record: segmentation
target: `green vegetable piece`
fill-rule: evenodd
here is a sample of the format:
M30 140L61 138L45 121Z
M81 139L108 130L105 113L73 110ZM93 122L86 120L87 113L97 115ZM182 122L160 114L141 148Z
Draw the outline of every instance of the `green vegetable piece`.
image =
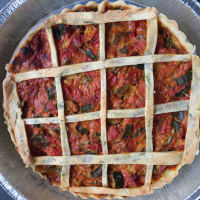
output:
M182 98L186 96L189 91L191 87L190 85L186 85L186 87L182 90L174 95L177 97Z
M77 125L76 129L82 134L87 134L88 136L89 133L88 129L85 128L80 125Z
M49 142L44 135L39 134L35 134L37 135L34 135L32 139L31 138L31 142L34 144L32 145L48 146L50 143Z
M144 64L137 64L139 65L134 65L135 68L142 70L144 70Z
M100 133L98 132L96 132L96 136L99 137L100 135Z
M127 124L126 125L125 130L122 137L124 139L131 135L131 133L132 133L134 128L133 125Z
M102 176L102 167L100 166L98 167L93 171L91 173L92 178L97 178L101 176Z
M124 178L122 172L118 171L117 171L113 173L113 177L115 181L115 187L118 188L122 188L124 185Z
M167 48L174 48L174 46L171 36L168 36L166 40L165 44Z
M92 60L96 60L97 59L96 55L92 52L90 48L87 48L86 51L86 55L92 59Z
M59 135L60 135L60 131L59 130L55 128L51 128L52 131Z
M67 56L64 64L66 65L70 63L70 60Z
M173 138L173 136L169 136L167 142L163 145L165 146L169 145L171 142Z
M113 42L115 46L116 45L117 45L118 42L120 38L121 37L117 34L116 34Z
M134 138L142 134L145 130L145 128L140 128L135 134L132 138Z
M120 53L125 54L127 54L127 47L124 47L118 51L120 51Z
M52 87L46 87L46 89L49 101L50 100L54 100L55 98L55 89Z
M185 84L192 80L192 71L188 71L187 73L180 77L176 79L177 84L180 86Z
M117 93L124 94L128 91L129 87L128 85L123 85L121 88L117 89Z
M82 112L89 112L93 109L93 105L91 104L86 105L81 107Z
M61 35L65 34L67 31L66 26L63 24L58 24L56 28L53 29L53 33L54 37L56 40L60 40L61 39Z

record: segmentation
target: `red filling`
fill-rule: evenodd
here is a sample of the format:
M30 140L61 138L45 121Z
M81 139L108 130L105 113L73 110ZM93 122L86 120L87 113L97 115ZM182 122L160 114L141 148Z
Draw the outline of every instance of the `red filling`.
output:
M185 138L187 128L188 114L185 110L180 112L172 113L167 113L156 115L154 117L153 130L153 134L154 150L157 151L180 151L184 150Z
M161 23L158 23L158 36L156 50L156 54L186 54L188 53L186 49L181 45L177 38L173 35L172 34L167 28L163 27Z
M60 137L60 129L59 125L55 124L44 124L42 125L26 125L26 130L29 144L30 150L32 156L61 156L62 154L61 142Z
M108 102L108 109L120 109L135 108L144 107L145 105L145 89L144 72L142 64L137 66L141 68L142 69L138 69L138 68L133 66L129 66L113 68L109 68L107 71L107 90L108 98L107 96Z
M102 165L101 165L95 164L97 165L72 165L70 169L70 185L73 186L102 186Z
M39 32L35 34L35 35L20 51L20 52L13 61L12 63L11 72L14 73L24 72L34 70L45 68L49 68L52 67L51 57L50 48L45 30L40 30Z
M35 79L27 80L17 84L17 88L18 94L20 98L21 103L23 112L23 116L24 118L45 117L53 117L57 116L57 107L56 92L54 84L54 79L52 78L45 78L43 79Z
M189 100L190 96L192 75L192 63L190 62L171 62L167 63L158 63L154 65L154 84L155 92L154 96L155 104L159 104L164 103L171 102L179 100Z
M100 71L92 71L90 72L82 73L68 76L64 77L62 81L63 92L65 104L65 108L66 114L70 114L81 113L96 111L100 110L100 96L101 92L100 79Z
M81 122L69 123L67 124L69 141L70 142L71 154L73 155L92 154L102 154L101 140L100 135L101 135L101 131L100 120L93 120L89 121L85 121Z
M136 118L118 119L109 119L107 125L107 133L108 149L110 154L115 154L129 152L139 152L144 151L146 146L145 133L145 121L143 117L139 117L141 118Z
M108 173L109 187L114 188L133 188L138 187L144 185L146 172L146 166L144 165L127 165L123 164L125 165L109 165L108 169Z
M145 20L141 21L139 21L121 22L107 23L106 26L106 37L105 35L106 43L106 58L122 57L139 55L143 55L145 51L146 45L147 25Z
M66 25L60 24L53 27L54 37L57 49L59 61L60 65L74 64L79 63L94 61L98 60L99 58L99 30L98 25L88 25L84 26Z

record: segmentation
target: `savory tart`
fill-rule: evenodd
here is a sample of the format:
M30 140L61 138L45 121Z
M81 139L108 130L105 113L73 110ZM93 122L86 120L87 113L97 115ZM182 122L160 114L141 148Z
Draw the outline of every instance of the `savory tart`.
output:
M113 2L104 1L99 4L90 1L87 5L78 5L72 10L65 9L59 14L51 16L21 43L16 53L6 67L8 74L3 82L5 116L9 132L17 150L27 167L31 166L38 173L52 184L82 197L108 198L134 196L152 193L154 188L158 188L172 181L181 166L192 162L198 149L199 136L200 84L200 61L198 56L194 55L195 47L186 41L186 36L179 30L176 22L168 19L165 15L157 13L155 8L141 8L126 4L121 1Z

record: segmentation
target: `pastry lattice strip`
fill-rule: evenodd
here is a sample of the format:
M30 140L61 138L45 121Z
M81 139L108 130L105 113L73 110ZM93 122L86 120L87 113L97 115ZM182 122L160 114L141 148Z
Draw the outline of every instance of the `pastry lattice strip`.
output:
M149 193L151 190L150 186L152 169L151 165L158 164L178 164L190 162L194 158L186 159L189 152L194 151L194 147L198 142L198 137L196 131L195 145L189 143L191 142L190 138L194 136L193 126L197 131L198 119L198 113L199 105L193 106L194 101L198 97L200 85L198 74L199 76L199 69L196 68L199 66L199 59L196 57L189 54L183 55L149 55L119 58L103 60L103 53L100 60L101 61L58 67L57 63L53 63L56 68L43 69L36 71L21 73L12 76L16 82L35 78L54 77L56 78L58 101L58 105L62 105L58 109L58 118L32 119L20 119L24 124L24 120L28 124L32 123L44 122L48 123L55 122L59 122L61 127L69 120L74 121L78 118L80 121L82 116L87 116L83 119L87 120L88 116L96 118L106 114L111 117L115 117L119 111L106 111L101 108L101 111L88 114L83 114L75 116L64 116L63 101L62 92L60 82L61 77L72 74L101 69L102 73L106 71L104 68L138 64L147 64L145 67L145 73L149 70L150 78L153 79L152 64L156 62L185 61L193 60L193 77L191 98L189 102L189 115L190 113L186 138L186 143L184 152L152 152L152 138L150 138L152 134L152 120L149 125L148 122L152 118L147 116L147 107L139 109L128 109L128 112L124 116L132 116L138 114L147 117L145 125L147 130L146 136L147 144L147 152L123 154L88 155L76 156L64 155L60 157L51 157L47 156L41 157L36 157L32 158L32 164L50 165L53 164L67 166L71 164L84 163L97 163L106 165L109 164L119 164L126 163L137 164L142 163L150 166L147 170L147 181L144 186L137 188L130 188L116 189L101 187L96 188L94 187L70 187L71 191L77 192L112 194L126 196ZM103 27L105 23L117 21L129 21L145 19L151 20L156 19L156 14L149 9L139 9L133 12L128 10L126 11L109 11L113 14L111 19L110 15L98 13L65 13L64 17L58 20L54 15L55 24L62 23L76 25L83 25L93 23L100 23L99 27ZM155 106L155 110L158 109L157 113L159 113L161 108L161 113L167 112L163 109L169 105L174 105L172 111L179 110L188 110L188 101L180 101L180 108L176 108L177 102L169 104L163 104ZM62 186L69 186L69 167L64 167L63 170L64 177L62 180ZM153 54L154 51L149 50L153 48L152 43L148 43L152 38L155 42L155 37L151 38L147 37L147 49L149 49L147 53ZM61 139L67 143L69 150L69 145L67 139L67 135L66 128L63 127L63 130L61 134ZM148 104L152 99L153 91L151 86L147 93L151 99L147 99ZM26 144L22 146L27 153L24 157L30 158L30 152ZM56 52L55 45L52 45L51 50L52 56L57 57ZM25 142L27 136L24 135L22 139ZM48 21L44 26L49 26ZM105 73L102 74L105 81ZM155 114L151 110L150 115ZM54 23L51 20L51 27ZM65 148L62 141L62 148ZM103 117L104 123L106 116ZM106 124L103 127L105 131ZM193 90L195 85L195 93ZM190 120L191 117L195 120ZM104 141L103 136L101 141Z

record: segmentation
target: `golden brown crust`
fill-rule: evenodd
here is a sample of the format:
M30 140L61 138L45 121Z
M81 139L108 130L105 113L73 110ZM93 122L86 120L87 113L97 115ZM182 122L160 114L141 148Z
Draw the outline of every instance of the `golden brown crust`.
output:
M199 63L199 57L190 55L195 51L195 47L186 41L186 36L179 30L176 22L168 19L167 17L161 14L158 16L158 20L166 27L177 37L181 44L190 54L186 55L150 55L154 53L157 38L157 10L153 8L142 9L131 5L127 5L122 1L111 3L107 1L103 1L100 5L94 2L89 2L86 7L98 8L98 12L72 12L68 9L64 9L60 14L51 17L28 36L28 40L24 40L20 43L20 47L25 46L26 43L31 40L37 31L42 28L46 28L51 50L53 67L58 67L57 57L51 29L49 27L59 23L78 24L101 23L100 28L100 61L66 66L57 68L44 69L36 71L21 73L15 75L11 74L11 76L5 79L3 84L4 94L4 104L5 116L12 141L15 143L17 150L26 164L42 164L46 165L51 164L63 164L63 160L58 157L51 158L43 157L39 157L31 159L25 134L24 123L37 124L42 122L49 123L60 123L62 130L61 136L64 150L64 156L69 156L69 148L68 141L66 136L65 121L75 121L101 118L102 122L102 141L104 152L107 155L106 128L106 118L116 118L127 117L146 116L147 148L149 152L153 150L151 137L153 113L161 113L174 111L187 110L191 113L186 138L186 147L184 153L180 152L175 152L167 164L186 164L192 162L198 145L198 137L197 130L199 125L198 123L200 104L194 100L199 99L200 78ZM50 119L45 118L21 120L21 109L19 108L14 111L11 105L16 106L19 101L16 90L16 82L33 78L52 77L56 77L57 82L56 86L59 92L57 93L58 101L62 104L63 100L60 82L60 77L71 74L94 70L101 69L102 83L102 88L104 88L104 92L102 96L102 103L101 111L92 113L64 117L64 109L60 106L58 117ZM105 94L106 88L106 72L105 68L119 66L134 64L141 64L146 63L145 71L148 76L145 80L147 84L146 95L146 100L148 103L145 108L139 109L116 110L106 111L106 98ZM193 61L193 78L191 100L189 101L176 102L155 106L153 111L153 69L152 64L147 63L177 61L175 60ZM109 22L133 20L140 20L143 19L148 19L147 46L147 50L145 56L140 56L110 59L105 61L104 35L103 33L105 28L104 23ZM158 159L158 157L153 158L149 153L144 153L143 160L144 164L148 164L145 160L145 155L149 159L149 165L147 169L146 181L144 186L132 189L114 189L102 187L69 187L69 165L65 165L61 174L62 184L58 185L64 190L69 189L73 194L81 196L83 198L93 197L98 199L103 198L123 198L126 196L133 196L151 193L151 186L154 188L159 188L172 181L177 174L181 165L172 170L167 170L158 181L151 183L153 164L157 164L156 161L157 158L160 164L166 164L162 158ZM107 185L107 163L102 161L97 161L95 157L95 162L103 164L103 185ZM105 11L108 6L115 8L122 7L125 11L117 10ZM74 7L73 11L81 10L86 5L78 5ZM109 157L109 163L116 162L117 159ZM135 153L133 163L137 163L138 158ZM80 157L74 158L74 162L78 164ZM88 163L89 156L86 155L84 163ZM123 161L118 163L128 162L125 155ZM6 68L9 72L10 65L9 63ZM20 53L19 49L14 58ZM16 131L16 125L20 131ZM19 115L19 120L15 118ZM190 128L195 125L195 129ZM10 96L14 94L15 98Z
M26 134L24 121L23 121L21 117L22 113L20 106L20 103L16 87L16 83L8 76L3 82L3 86L4 104L5 114L7 122L9 133L10 131L11 138L16 146L17 149L25 164L28 166L31 162L30 150L29 150L27 138Z

